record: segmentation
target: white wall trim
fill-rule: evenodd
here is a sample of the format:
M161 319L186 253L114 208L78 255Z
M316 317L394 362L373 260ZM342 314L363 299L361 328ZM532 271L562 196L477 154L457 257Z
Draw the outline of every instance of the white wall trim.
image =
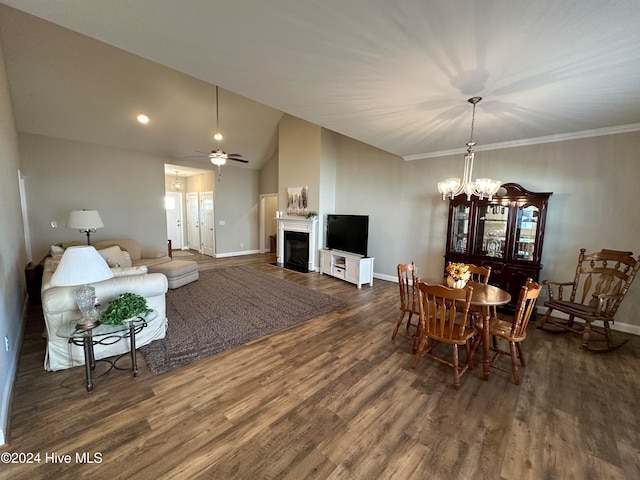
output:
M257 250L252 250L236 252L221 253L217 253L215 254L215 258L224 258L238 256L246 255L257 254L261 253L259 249L255 249Z
M612 330L635 335L640 335L640 326L618 322L616 322L610 325ZM379 279L388 281L398 283L397 277L393 276L378 274L374 273L373 277ZM543 305L536 305L536 315L544 315L548 308ZM552 315L558 318L567 319L569 316L559 312Z
M559 134L533 138L510 141L491 144L479 145L473 148L476 152L485 151L549 143L578 139L640 131L640 123L631 124L611 127ZM405 161L409 161L440 157L451 155L457 155L466 153L467 148L459 148L448 150L429 153L410 155L402 157Z
M612 330L636 335L640 335L640 326L618 322L610 324ZM548 309L543 305L536 305L536 313L539 315L544 315ZM556 318L563 319L568 319L568 315L561 312L554 311L552 316Z

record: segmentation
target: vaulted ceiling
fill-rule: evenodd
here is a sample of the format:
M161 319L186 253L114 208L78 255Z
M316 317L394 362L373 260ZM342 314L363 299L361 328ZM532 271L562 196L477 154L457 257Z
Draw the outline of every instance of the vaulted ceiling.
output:
M180 158L215 147L211 136L215 128L214 85L220 85L220 129L224 134L223 149L249 158L251 168L259 168L277 146L277 123L285 112L407 159L415 159L463 151L469 137L471 122L470 96L480 96L474 135L478 150L640 129L640 3L636 0L603 1L599 0L430 0L381 1L361 0L302 1L298 0L156 0L149 2L122 0L0 0L13 8L0 8L0 27L17 124L21 131L85 141ZM152 121L142 128L133 118L142 110Z

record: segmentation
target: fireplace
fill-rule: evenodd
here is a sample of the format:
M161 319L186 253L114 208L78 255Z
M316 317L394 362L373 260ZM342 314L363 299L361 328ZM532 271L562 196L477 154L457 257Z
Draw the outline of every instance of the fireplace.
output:
M303 219L283 218L278 220L278 229L277 264L283 267L306 273L316 270L317 243L316 238L316 231L317 219Z
M284 260L283 264L285 268L287 268L305 273L308 273L309 251L309 234L304 232L288 231L284 231Z

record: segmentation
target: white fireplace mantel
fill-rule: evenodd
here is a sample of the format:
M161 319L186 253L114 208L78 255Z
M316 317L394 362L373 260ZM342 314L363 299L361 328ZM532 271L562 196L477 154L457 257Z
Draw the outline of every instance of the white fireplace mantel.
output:
M284 232L288 231L308 233L309 240L308 271L317 271L316 263L317 243L317 226L318 222L317 218L312 219L302 218L277 218L278 234L277 263L281 264L284 263Z

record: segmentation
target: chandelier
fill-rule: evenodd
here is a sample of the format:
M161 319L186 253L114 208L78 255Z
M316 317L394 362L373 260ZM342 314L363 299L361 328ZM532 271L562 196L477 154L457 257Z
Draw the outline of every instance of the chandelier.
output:
M501 186L501 181L484 178L480 178L474 181L471 179L472 175L474 156L474 147L476 144L473 140L476 104L482 100L482 97L473 97L467 100L473 105L473 110L470 141L467 144L467 153L465 156L464 168L462 182L460 178L449 178L438 183L438 189L444 201L448 197L453 200L459 194L465 193L467 197L467 201L471 199L471 195L475 195L482 199L487 196L490 201L493 195L495 195Z
M184 183L180 181L180 180L178 176L179 171L177 169L176 172L176 178L174 182L172 184L172 188L176 191L182 191Z

